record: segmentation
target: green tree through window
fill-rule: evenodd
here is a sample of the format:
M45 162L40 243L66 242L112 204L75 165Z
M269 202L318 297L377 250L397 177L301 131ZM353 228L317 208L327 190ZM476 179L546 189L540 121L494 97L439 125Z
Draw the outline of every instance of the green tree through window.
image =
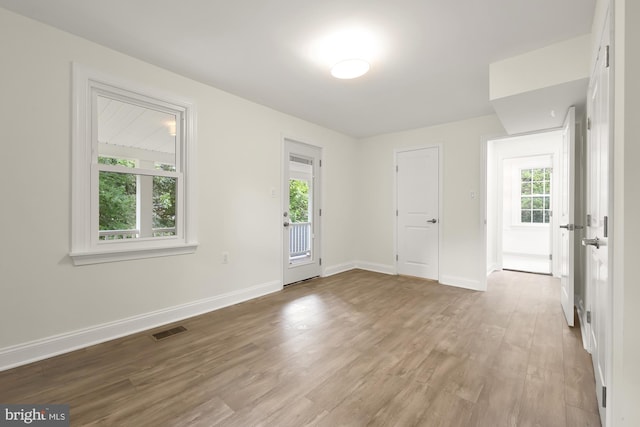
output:
M291 221L292 223L307 222L309 221L309 181L292 179L290 181L289 195L290 201L289 208Z
M535 168L533 169L525 169L521 170L521 223L549 223L550 219L551 178L552 168Z
M137 188L136 175L122 173L108 172L100 172L99 177L99 230L123 230L136 229L136 194ZM120 159L105 157L99 157L99 163L109 165L118 165L130 168L135 167L135 162L130 160Z

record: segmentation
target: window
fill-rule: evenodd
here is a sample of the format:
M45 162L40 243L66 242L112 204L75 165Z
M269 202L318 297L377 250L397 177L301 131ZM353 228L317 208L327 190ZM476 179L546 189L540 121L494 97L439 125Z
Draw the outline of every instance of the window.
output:
M551 179L552 168L535 168L531 169L522 169L520 172L521 179L520 202L520 222L524 224L531 223L549 223L550 217Z
M188 253L195 251L197 245L195 236L194 189L195 111L192 103L174 100L150 90L142 90L74 64L74 98L72 212L72 250L70 255L76 265Z

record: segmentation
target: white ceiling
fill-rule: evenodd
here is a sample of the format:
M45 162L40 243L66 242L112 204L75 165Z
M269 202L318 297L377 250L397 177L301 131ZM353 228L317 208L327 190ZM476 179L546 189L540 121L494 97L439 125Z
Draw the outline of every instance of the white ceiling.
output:
M182 2L163 0L47 0L0 0L0 6L253 101L356 137L363 137L468 118L494 112L489 100L489 63L590 32L595 0L324 0L315 2L300 0L193 0ZM373 61L371 71L360 79L343 81L331 77L329 71L310 57L311 46L320 37L353 25L372 31L381 42L381 51Z

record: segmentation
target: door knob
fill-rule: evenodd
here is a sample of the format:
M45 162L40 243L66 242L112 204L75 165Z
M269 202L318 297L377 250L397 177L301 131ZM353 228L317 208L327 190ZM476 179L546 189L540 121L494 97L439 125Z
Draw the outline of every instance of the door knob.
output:
M438 222L438 220L434 218L430 220L427 220L428 223L430 223L434 224Z
M564 229L568 229L566 230L573 231L574 229L574 225L572 224L567 224L563 225L560 225L559 228Z
M583 238L582 241L582 245L585 246L595 246L597 250L598 249L600 248L600 241L598 237L593 238L595 239Z
M288 222L284 222L283 225L285 227L289 227L290 225L290 223Z

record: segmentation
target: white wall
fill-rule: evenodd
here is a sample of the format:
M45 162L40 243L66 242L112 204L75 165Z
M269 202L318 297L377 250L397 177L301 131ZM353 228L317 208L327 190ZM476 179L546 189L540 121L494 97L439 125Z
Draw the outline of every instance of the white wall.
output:
M0 218L3 229L0 250L0 367L14 361L12 357L29 358L39 351L57 351L48 341L34 341L63 334L69 345L79 345L83 339L98 339L100 334L88 333L95 327L108 324L103 334L124 333L144 321L139 316L180 305L206 301L205 308L279 289L282 276L282 248L280 194L282 134L324 147L323 263L328 269L352 261L355 251L353 226L358 219L344 213L356 211L352 166L356 161L357 142L352 138L247 101L74 36L0 9L0 79L2 138L2 160L0 187L3 201ZM70 262L70 191L71 65L72 60L124 79L195 100L198 110L198 220L200 245L195 255L188 255L77 267ZM75 340L74 331L90 328L84 338ZM221 251L229 251L229 264L221 264ZM132 316L141 322L117 325ZM199 307L187 306L178 315ZM277 198L271 197L271 188L277 189ZM23 346L31 342L41 347Z
M505 133L496 115L491 115L437 126L388 134L361 140L359 159L360 169L359 190L357 194L358 209L355 215L358 219L358 259L364 265L373 265L388 271L395 271L394 234L395 223L394 150L402 148L419 147L442 143L443 169L443 216L440 221L443 245L440 255L440 278L442 283L480 289L485 273L483 225L484 216L481 212L481 184L480 180L482 139L488 137Z
M589 77L589 67L591 40L591 35L588 34L560 42L549 46L499 61L490 64L490 99L493 100L579 80Z

